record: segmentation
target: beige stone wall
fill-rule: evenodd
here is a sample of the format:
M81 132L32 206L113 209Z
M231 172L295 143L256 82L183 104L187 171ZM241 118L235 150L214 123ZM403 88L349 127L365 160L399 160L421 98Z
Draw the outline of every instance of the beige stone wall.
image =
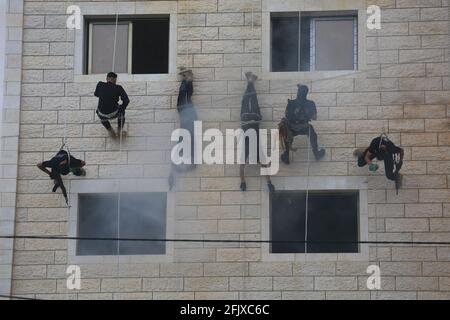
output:
M318 108L318 120L313 123L319 134L319 141L327 150L326 160L310 165L310 175L314 177L367 177L367 169L358 169L352 157L352 149L366 146L385 127L393 141L405 148L404 185L398 196L382 175L368 176L369 239L384 241L450 241L449 29L448 0L397 0L335 1L343 6L359 4L360 15L370 3L383 6L381 31L360 30L364 35L360 57L365 63L357 73L301 74L277 78L263 71L264 58L263 39L268 26L261 26L268 2L260 0L191 0L177 2L178 65L193 67L196 78L194 100L204 127L239 128L240 99L245 87L243 73L251 69L261 75L257 85L265 127L274 129L299 80L308 85ZM175 243L172 263L147 263L111 262L82 264L82 291L67 291L65 271L69 261L67 240L15 240L12 292L16 295L44 298L92 299L96 298L201 299L320 299L353 298L373 299L396 298L407 299L450 298L450 246L370 246L370 261L327 260L309 254L304 261L263 262L264 249L256 244ZM65 9L69 4L98 1L25 1L24 14L19 173L15 235L66 236L69 229L69 213L60 194L51 194L51 181L37 170L35 163L51 156L60 147L65 121L72 153L88 162L86 180L123 179L148 179L163 184L170 171L170 134L177 125L176 98L178 86L174 74L161 81L138 81L122 83L132 98L127 117L129 135L120 152L118 143L108 138L95 116L96 99L92 95L97 80L73 78L74 35L65 29ZM240 193L238 166L202 166L177 180L174 229L176 238L243 240L266 239L262 233L263 197L267 196L264 178L259 177L257 168L248 169L248 192ZM290 167L281 166L275 185L285 177L306 178L306 138L300 137L295 141L299 148ZM366 268L372 264L380 264L382 275L382 291L369 291L366 287ZM295 1L318 11L334 0L315 2ZM149 1L155 6L166 6L165 2ZM114 1L109 4L110 11L115 8Z
M12 236L14 232L16 190L17 186L18 159L19 137L19 125L21 82L22 27L23 15L23 0L4 0L0 6L0 40L1 44L0 61L1 72L0 83L2 89L0 93L0 213L0 236ZM13 240L0 237L0 295L10 295L11 291L13 248Z

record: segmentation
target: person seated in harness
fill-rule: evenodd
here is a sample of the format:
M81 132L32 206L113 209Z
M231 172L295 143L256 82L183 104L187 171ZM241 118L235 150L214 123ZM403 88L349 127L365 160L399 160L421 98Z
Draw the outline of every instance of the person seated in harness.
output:
M289 154L295 136L302 135L306 135L309 137L313 153L316 159L319 160L325 156L325 150L318 147L317 135L313 127L310 123L311 120L317 120L317 111L315 103L312 101L307 99L307 95L309 91L308 87L304 85L298 85L298 89L297 98L294 100L288 100L288 104L286 109L285 116L282 120L279 126L280 128L280 134L285 151L281 156L281 160L286 164L290 164Z
M385 170L385 174L388 179L395 182L397 191L401 186L402 175L398 172L402 169L404 154L404 150L396 145L383 134L383 135L372 140L369 147L364 150L358 149L354 151L354 156L358 158L358 167L363 167L369 165L370 171L374 172L378 170L378 165L372 162L375 158L380 161L384 161Z
M258 78L253 72L248 72L245 74L247 81L247 87L242 100L241 107L241 112L240 116L241 120L241 128L245 133L248 130L254 130L256 134L256 161L260 164L259 145L259 134L260 122L262 119L260 108L256 91L255 84ZM245 179L245 164L240 164L240 174L241 182L240 187L241 191L246 191L247 187ZM245 138L245 162L248 163L250 155L250 140L247 135ZM275 188L271 181L270 176L267 176L267 184L270 192L274 192Z
M36 165L42 171L49 175L52 180L54 180L54 186L51 192L56 192L58 188L60 188L66 201L66 204L68 204L68 199L67 192L62 180L61 175L67 176L71 172L77 176L86 176L86 171L82 168L86 165L85 161L77 159L74 157L68 154L68 152L64 150L60 150L54 157L47 161L41 162ZM51 168L50 172L47 168Z
M107 82L98 82L94 95L99 98L98 107L96 112L101 121L102 125L107 129L111 137L115 138L117 137L116 133L110 124L110 120L114 119L118 119L118 133L119 137L126 136L126 132L123 129L125 121L125 111L130 101L127 94L122 86L116 84L117 80L117 74L111 72L107 74ZM120 98L122 102L119 106L119 98Z

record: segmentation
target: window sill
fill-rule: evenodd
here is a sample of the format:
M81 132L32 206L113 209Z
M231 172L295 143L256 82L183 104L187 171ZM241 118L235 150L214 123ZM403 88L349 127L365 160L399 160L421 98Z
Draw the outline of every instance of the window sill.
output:
M288 254L282 254L266 253L270 250L268 245L265 247L263 247L263 253L262 260L266 262L303 262L307 261L311 262L342 261L369 261L369 255L367 246L361 246L361 252L357 253L328 253Z
M262 76L262 80L301 80L305 81L310 80L322 80L348 76L349 77L356 77L361 70L343 70L341 71L312 71L290 72L264 72Z
M97 193L138 192L167 192L166 230L166 238L174 238L174 218L175 204L174 193L168 190L168 186L162 183L157 183L152 179L141 179L132 181L127 179L120 180L112 179L99 179L89 180L73 180L68 183L68 190L70 190L70 204L68 226L68 237L78 237L78 198L79 194ZM165 254L133 255L122 255L119 257L116 255L97 255L87 256L77 255L77 241L68 241L68 252L67 259L69 264L91 264L144 263L165 263L174 261L174 243L170 242L166 243Z
M174 81L178 80L177 74L141 74L137 75L129 74L118 74L118 80L121 82L145 82ZM74 83L87 83L92 82L105 81L106 73L104 74L78 75L74 75Z
M138 263L168 263L173 262L173 256L169 254L159 255L121 255L120 257L108 255L109 256L80 256L69 254L68 259L69 264L110 264L119 263L123 264Z

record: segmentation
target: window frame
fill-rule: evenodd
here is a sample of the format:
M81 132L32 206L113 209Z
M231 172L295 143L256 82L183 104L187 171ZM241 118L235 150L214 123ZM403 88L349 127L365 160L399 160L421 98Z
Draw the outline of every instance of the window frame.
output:
M356 232L357 240L358 242L360 239L359 228L360 220L359 222L360 212L360 195L358 190L353 190L345 189L339 190L323 189L321 190L309 190L309 201L314 195L325 194L329 194L330 196L349 195L357 195L357 203L355 204L357 208L356 221L357 228ZM305 225L306 229L304 234L308 235L312 232L310 229L311 225L309 220L313 214L308 207L308 212L305 211L306 208L299 208L299 211L295 210L296 213L304 215ZM278 190L274 193L280 193L289 194L300 197L306 197L307 190ZM273 209L273 194L270 194L270 203L269 201L270 209L270 223L272 223L274 214ZM358 250L357 252L337 252L337 254L344 253L350 253L355 254L360 252L361 246L360 244L357 244ZM273 245L271 242L270 248L270 253L276 255L285 253L273 252ZM273 233L272 224L270 226L270 239L276 241L279 239L273 239ZM324 254L326 252L311 252L307 251L306 254ZM293 254L305 254L304 252L290 252Z
M122 249L118 249L114 250L112 254L80 254L80 240L77 240L76 249L76 255L79 257L102 256L117 256L117 251L122 256L153 256L164 255L167 249L167 243L164 243L164 253L126 254L120 253ZM163 238L166 238L167 232L166 224L167 220L167 192L120 192L122 198L124 198L124 195L129 194L139 194L143 195L148 196L155 193L163 195L165 196L164 202L166 203L164 215L164 228L163 226L164 234ZM79 193L77 196L77 201L79 206L81 198L90 195L100 196L101 195L119 196L119 193L111 193L98 192L94 193ZM77 237L81 237L80 233L81 229L80 220L81 211L80 208L77 212ZM111 236L106 237L117 237L119 228L123 223L122 221L118 227L117 225ZM123 241L119 240L113 242L119 243L119 248L124 247L122 242L126 243L128 241ZM124 214L123 210L119 213L123 214L120 216L121 222L124 217ZM112 219L113 223L117 221L118 216L117 215ZM100 237L97 235L92 236L87 237ZM115 214L120 212L115 211L114 214ZM119 202L118 198L115 203ZM134 237L132 236L124 236L127 237ZM154 238L154 235L149 237ZM149 242L152 244L156 242ZM90 213L84 213L85 215ZM123 203L122 199L121 201Z
M366 56L366 37L367 33L366 22L366 8L363 1L357 0L347 0L343 2L339 0L315 1L302 0L290 1L268 0L262 0L262 71L261 78L265 80L282 80L311 81L342 76L348 76L357 79L358 73L367 69ZM298 12L303 13L313 12L317 13L322 11L324 12L331 11L341 12L348 11L353 11L357 14L358 36L358 48L357 52L358 58L358 70L338 71L308 71L286 72L271 72L271 14L284 13L294 13Z
M368 188L367 179L363 177L276 177L272 179L274 184L277 185L277 191L298 191L303 192L307 190L336 192L345 191L355 191L359 192L359 202L358 223L359 227L358 234L359 241L368 241L369 237L368 220ZM264 243L262 246L262 261L272 262L283 261L291 262L300 261L367 261L369 258L369 248L368 244L359 244L359 253L271 253L271 243ZM271 225L271 208L269 192L262 187L261 196L262 201L261 206L261 235L263 239L270 239Z
M166 239L174 238L175 204L175 196L174 192L168 189L167 182L162 178L160 182L153 179L142 179L137 181L105 179L97 180L76 180L68 181L67 189L69 193L69 203L70 207L69 211L68 232L68 237L77 237L78 231L78 218L79 214L78 203L79 194L124 193L150 193L155 192L167 194L166 203ZM77 255L77 240L68 241L68 264L86 264L115 263L119 260L124 263L162 263L174 261L174 243L167 241L165 254L127 255L120 255L120 258L115 255L91 255L87 256Z
M105 80L105 74L96 74L92 75L86 74L85 66L86 52L86 20L99 19L107 19L115 16L118 11L120 17L124 17L140 19L148 17L165 15L170 17L169 34L169 72L165 74L138 74L122 73L118 74L120 82L134 82L145 81L149 82L170 81L177 81L178 77L178 61L177 57L178 51L178 14L177 3L174 1L133 1L117 4L113 1L105 2L83 2L79 4L82 13L81 20L81 28L76 30L69 36L74 38L73 59L74 83L91 83Z
M290 13L298 15L299 34L298 43L298 66L296 71L289 71L292 72L313 72L322 71L327 72L338 71L342 71L346 72L351 71L358 71L358 16L353 15L338 14L334 16L325 14L325 16L317 15L313 15L317 12L312 12L310 17L308 13L308 18L310 18L310 33L309 50L310 54L309 59L309 64L310 70L306 71L301 70L301 57L302 45L301 38L302 32L301 30L302 26L303 12L290 11L288 12L272 12L270 18L270 73L277 73L281 72L286 73L286 71L273 71L273 58L272 54L273 50L273 31L272 24L273 14L280 16L284 15L288 16ZM316 21L353 21L353 69L337 70L316 70ZM330 11L331 14L334 11Z

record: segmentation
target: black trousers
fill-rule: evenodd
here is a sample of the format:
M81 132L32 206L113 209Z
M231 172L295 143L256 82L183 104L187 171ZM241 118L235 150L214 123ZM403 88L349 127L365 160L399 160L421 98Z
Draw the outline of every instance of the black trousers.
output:
M295 137L301 135L305 135L309 137L312 150L315 156L319 151L318 146L318 137L316 132L314 128L311 124L307 124L304 128L300 129L297 130L292 128L286 123L288 130L287 129L288 133L286 140L285 138L285 143L287 150L285 151L289 151L292 145L294 138Z
M125 110L124 110L117 112L117 115L111 118L108 118L101 115L100 115L97 110L97 114L100 119L102 124L107 130L111 130L112 128L110 121L110 120L117 119L118 123L118 130L122 130L123 127L125 122Z
M258 164L260 160L259 150L259 124L251 124L242 127L245 133L248 130L255 130L256 132L256 141L257 145L256 149L257 155L257 159ZM250 139L249 137L245 137L245 158L246 164L249 160L250 152Z

